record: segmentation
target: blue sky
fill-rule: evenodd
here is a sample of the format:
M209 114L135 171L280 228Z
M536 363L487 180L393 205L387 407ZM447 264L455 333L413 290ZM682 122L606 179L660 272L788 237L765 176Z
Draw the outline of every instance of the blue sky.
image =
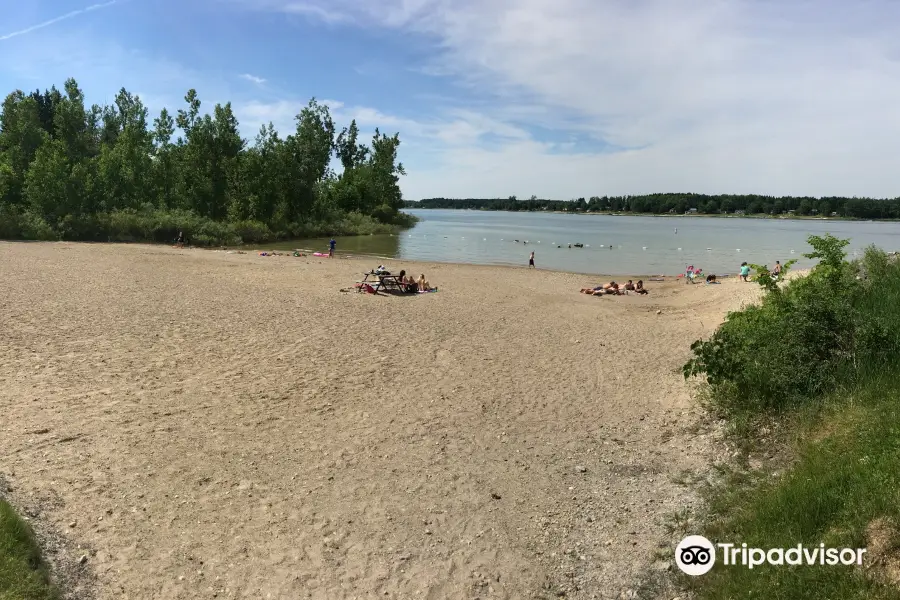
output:
M164 106L177 110L187 89L196 88L205 107L231 100L248 139L269 120L284 134L293 129L292 118L312 95L329 104L340 126L355 118L367 135L376 127L402 135L401 158L410 174L401 181L406 198L528 196L559 198L674 191L738 193L899 196L900 180L896 146L900 125L900 6L889 0L850 3L831 0L277 0L124 0L95 4L73 0L36 0L4 6L0 37L0 91L43 89L74 75L91 102L108 103L121 86L140 95L155 114Z

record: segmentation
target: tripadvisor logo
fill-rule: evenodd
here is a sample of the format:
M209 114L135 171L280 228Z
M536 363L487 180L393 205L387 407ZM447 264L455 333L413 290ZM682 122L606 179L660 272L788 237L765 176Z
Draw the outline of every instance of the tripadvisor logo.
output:
M861 565L866 549L840 548L826 548L824 544L812 547L806 547L801 544L790 548L777 548L765 549L750 547L746 544L722 543L714 544L703 536L692 535L683 539L676 548L675 555L676 564L685 573L692 576L698 576L709 572L717 561L717 553L720 559L720 564L727 566L742 566L749 569L766 564L776 566L820 565L825 566L848 565Z

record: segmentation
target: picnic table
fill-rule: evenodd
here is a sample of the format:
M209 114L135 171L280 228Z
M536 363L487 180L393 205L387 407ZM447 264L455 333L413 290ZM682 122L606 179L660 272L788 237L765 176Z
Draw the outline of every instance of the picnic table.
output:
M405 291L405 287L400 279L399 275L384 274L372 272L364 273L364 279L358 282L357 292L362 291L366 284L373 287L376 293L382 289L395 289L399 291Z

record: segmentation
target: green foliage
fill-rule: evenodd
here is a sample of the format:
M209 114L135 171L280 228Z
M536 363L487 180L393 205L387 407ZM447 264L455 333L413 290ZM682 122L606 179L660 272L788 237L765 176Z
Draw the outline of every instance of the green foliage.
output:
M398 178L406 173L397 160L399 135L387 136L376 130L370 147L358 142L359 130L354 121L338 135L328 107L313 99L296 117L296 130L282 139L270 123L262 129L251 147L240 136L238 122L230 104L217 105L205 114L195 89L185 95L185 106L173 115L164 108L152 123L141 99L122 88L111 105L86 107L83 92L71 78L60 93L55 87L43 93L13 92L3 101L0 126L0 236L11 239L52 239L169 242L182 230L194 244L210 245L264 242L301 231L310 236L340 231L345 235L393 229L411 223L411 216L401 215L402 201ZM344 169L335 174L329 166L336 156ZM177 128L183 136L172 142ZM349 214L362 213L362 219Z
M785 279L790 269L797 261L795 258L786 262L782 267L780 276L773 274L766 265L749 264L751 268L756 274L755 281L768 292L779 293L778 281Z
M709 340L696 341L691 347L693 356L682 369L685 377L702 376L710 387L709 397L714 408L734 417L780 411L815 400L827 391L854 383L869 370L881 368L900 347L900 311L891 307L900 304L900 265L891 262L883 252L870 247L862 263L845 263L843 249L847 242L830 236L810 236L809 242L815 250L807 256L821 260L808 276L794 280L779 290L766 269L757 266L759 283L769 290L760 303L729 315ZM858 275L860 268L871 270L866 279Z
M820 259L813 277L819 277L837 283L845 266L844 259L846 255L844 249L849 243L848 239L841 240L828 233L823 236L809 236L808 243L814 248L813 252L803 254L808 259Z
M755 474L737 473L707 491L708 513L703 534L711 540L740 543L759 548L789 548L801 543L811 549L823 543L830 547L869 548L866 564L897 556L897 545L900 541L900 505L896 501L896 492L900 487L900 426L900 386L896 366L891 365L865 381L852 395L852 402L843 394L829 395L826 408L807 422L795 424L796 447L789 448L797 459L785 474L773 479L768 469ZM900 589L879 581L877 575L885 566L867 569L838 566L764 567L752 569L718 566L702 577L681 579L699 600L726 600L744 598L797 600L826 598L888 600L900 600ZM875 520L892 523L894 538L889 557L873 555L875 549L867 538L867 529Z
M846 241L829 236L810 236L811 256L820 260L809 276L794 280L779 292L769 292L760 304L731 315L710 340L694 343L694 357L685 367L685 375L705 375L708 383L704 396L735 425L778 424L776 440L789 443L789 468L774 478L769 464L761 470L720 469L727 476L706 487L706 524L702 534L714 541L741 543L760 548L817 547L821 542L830 547L873 548L867 532L877 520L891 537L882 534L886 554L870 556L867 569L826 566L729 568L718 565L704 577L681 579L683 585L699 600L723 600L738 597L788 599L836 598L898 600L900 591L881 576L900 555L900 509L896 500L900 482L900 413L900 264L874 246L867 249L861 261L844 262ZM747 427L748 440L771 456L773 439L770 426L764 437Z
M4 500L0 498L0 600L54 600L61 597L51 582L32 531L28 524L17 516L10 505Z
M623 212L651 214L693 214L690 209L696 209L698 214L755 215L777 217L781 216L838 217L865 219L900 219L900 198L886 199L831 197L776 197L757 195L712 195L685 193L663 193L635 196L594 196L588 199L559 200L539 199L534 196L527 200L514 197L485 199L472 198L464 199L432 198L416 201L407 201L403 204L408 208L440 208L521 211L602 212Z

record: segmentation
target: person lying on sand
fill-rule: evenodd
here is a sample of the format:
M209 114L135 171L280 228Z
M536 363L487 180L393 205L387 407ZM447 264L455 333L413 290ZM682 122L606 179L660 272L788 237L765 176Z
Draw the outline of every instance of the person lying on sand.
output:
M615 281L611 281L611 282L603 285L601 290L598 294L605 294L620 295L621 293L619 289L619 285Z

